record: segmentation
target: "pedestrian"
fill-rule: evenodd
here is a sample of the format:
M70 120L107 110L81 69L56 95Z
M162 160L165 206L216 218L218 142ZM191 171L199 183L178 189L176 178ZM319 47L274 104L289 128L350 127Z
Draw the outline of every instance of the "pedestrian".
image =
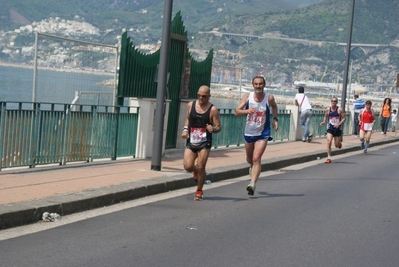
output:
M323 121L319 124L323 127L327 120L328 125L327 126L327 160L325 161L326 165L331 163L331 150L332 140L334 140L334 144L336 148L341 149L342 147L341 139L342 129L342 124L346 121L346 116L344 110L338 106L338 99L334 96L331 101L331 106L326 109Z
M361 148L365 151L363 152L367 154L369 146L373 128L375 120L375 113L373 109L371 108L372 104L373 103L369 100L368 99L365 103L365 108L361 110L358 116L358 118L360 125L360 129L359 138L361 142Z
M309 128L312 116L312 107L309 101L309 98L305 95L304 91L304 87L301 86L298 88L298 92L295 96L295 105L299 107L298 108L300 112L300 124L302 128L302 141L305 142L311 142L313 135L310 133Z
M358 118L359 116L359 112L365 107L365 103L363 99L359 98L359 95L357 94L354 95L354 100L355 100L353 104L354 118L353 130L353 134L354 136L358 136L359 134L359 126L360 126Z
M272 124L276 132L278 129L278 120L277 115L278 109L273 95L265 93L264 90L266 82L263 76L255 76L252 80L254 91L244 95L240 103L235 111L235 116L241 116L245 115L247 117L244 130L244 134L246 157L247 162L250 164L249 173L251 180L246 189L249 195L254 195L257 182L261 172L261 158L266 149L268 141L272 141L270 122L270 111L273 117Z
M203 187L206 176L206 165L212 145L212 134L215 134L221 131L221 126L219 112L216 106L213 105L209 100L211 95L209 86L203 85L198 89L198 100L190 102L187 105L186 119L185 120L181 135L182 138L186 139L186 148L184 151L183 165L185 170L193 173L193 177L197 184L197 188L194 199L197 201L203 200Z
M387 130L389 122L391 115L391 99L389 98L385 98L383 104L381 108L380 114L382 130L381 134L386 135Z
M397 113L396 109L394 109L391 115L392 133L393 132L397 131L396 130L397 118Z

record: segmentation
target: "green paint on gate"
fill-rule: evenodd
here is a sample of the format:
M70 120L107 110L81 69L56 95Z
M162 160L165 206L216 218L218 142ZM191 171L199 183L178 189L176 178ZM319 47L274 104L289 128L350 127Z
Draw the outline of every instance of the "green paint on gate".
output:
M210 85L213 54L213 50L210 50L206 59L200 62L192 58L187 45L187 36L180 11L178 12L171 22L171 44L169 53L168 80L166 91L166 98L170 100L168 122L166 134L166 148L176 148L176 140L180 132L178 128L178 119L180 110L180 100L183 98L197 98L197 90L202 85ZM121 107L123 103L123 98L129 97L144 98L151 98L156 99L157 91L157 71L159 63L160 49L152 54L144 54L136 49L126 32L122 34L120 60L119 77L117 97L117 102Z

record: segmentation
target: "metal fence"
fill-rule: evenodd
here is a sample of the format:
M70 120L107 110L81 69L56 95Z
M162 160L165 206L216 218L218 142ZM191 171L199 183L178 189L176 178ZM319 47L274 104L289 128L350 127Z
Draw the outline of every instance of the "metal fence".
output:
M26 166L33 167L40 165L57 163L63 165L69 162L90 162L96 159L116 159L120 157L135 157L139 115L139 107L124 107L85 105L12 102L0 102L0 153L1 157L0 168L6 168ZM234 116L234 109L219 109L221 123L223 130L213 136L213 148L237 146L244 144L243 131L245 124L245 116ZM292 115L290 110L278 110L279 130L276 132L272 130L273 142L290 140L292 125ZM324 136L326 132L326 126L319 126L324 116L324 110L314 110L311 122L310 129L314 136ZM344 127L344 135L350 134L351 118L349 112ZM376 114L376 122L374 126L374 131L380 131L380 121L379 114Z
M222 131L220 133L213 135L213 147L216 148L220 147L239 146L244 143L243 135L246 116L238 116L238 117L234 115L235 111L234 109L219 109L220 119L222 127ZM272 130L271 134L273 138L273 142L280 141L289 140L290 131L291 123L291 112L288 110L278 110L279 124L279 131L274 131ZM271 114L269 120L272 121L273 117Z
M70 104L16 103L0 102L0 151L1 155L0 168L17 167L24 166L35 167L35 165L56 163L63 165L69 162L76 162L81 161L90 162L96 159L108 158L113 159L120 157L135 157L139 108L133 107L93 106L84 105L74 106Z

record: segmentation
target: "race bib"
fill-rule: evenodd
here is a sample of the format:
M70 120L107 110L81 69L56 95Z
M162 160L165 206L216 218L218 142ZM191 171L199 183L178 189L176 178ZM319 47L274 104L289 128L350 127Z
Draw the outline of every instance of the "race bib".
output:
M266 113L262 111L258 111L253 114L249 114L248 117L248 121L251 125L260 126L263 124L263 119L265 114Z
M364 123L364 130L367 131L371 131L373 126L373 124L371 123Z
M205 142L207 141L206 134L206 128L191 128L190 131L190 143L196 144L200 143Z
M330 124L334 126L339 124L340 120L339 121L339 117L330 117L329 122Z

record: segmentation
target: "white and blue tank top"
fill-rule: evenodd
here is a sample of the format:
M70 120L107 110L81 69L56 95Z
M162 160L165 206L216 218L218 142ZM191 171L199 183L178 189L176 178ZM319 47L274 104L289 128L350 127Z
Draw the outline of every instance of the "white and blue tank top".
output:
M254 99L254 92L250 92L245 108L246 109L253 107L255 108L256 112L252 114L248 114L246 118L246 122L245 126L244 135L249 136L270 136L270 110L268 100L269 97L267 93L261 102L256 102Z

